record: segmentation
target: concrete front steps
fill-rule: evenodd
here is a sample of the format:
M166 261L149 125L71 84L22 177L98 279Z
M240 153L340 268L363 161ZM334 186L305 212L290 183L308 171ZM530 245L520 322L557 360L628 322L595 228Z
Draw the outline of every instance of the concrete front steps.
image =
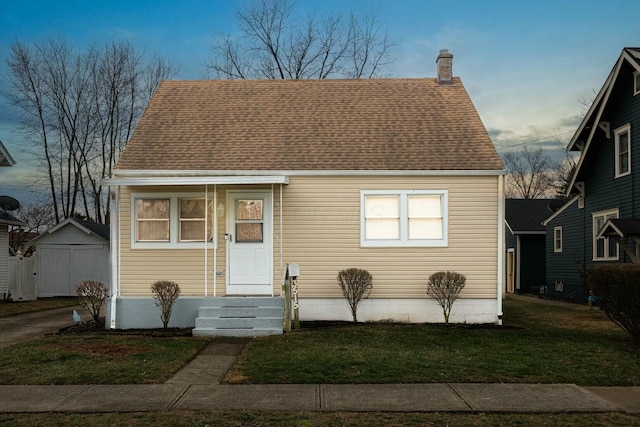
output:
M199 307L198 316L195 320L195 327L191 333L195 336L222 336L245 337L261 336L282 334L284 321L284 298L278 297L219 297L211 300L206 307Z

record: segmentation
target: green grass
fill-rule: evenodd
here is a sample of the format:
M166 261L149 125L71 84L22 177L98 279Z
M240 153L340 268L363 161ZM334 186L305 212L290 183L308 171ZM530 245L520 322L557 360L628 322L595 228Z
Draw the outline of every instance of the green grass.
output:
M195 356L211 340L188 337L156 337L133 335L118 335L99 333L81 333L77 334L56 335L35 341L19 344L4 348L0 354L0 384L19 385L60 384L138 384L163 383Z
M6 317L21 314L59 308L69 307L78 305L78 298L40 298L32 301L26 301L10 302L0 301L0 317Z
M423 413L387 413L383 412L369 413L319 412L257 412L235 411L173 411L169 412L88 414L44 413L42 414L0 414L0 426L80 426L84 427L121 426L137 427L142 426L172 427L189 426L229 426L240 427L247 426L328 427L344 427L409 426L421 427L436 426L462 427L471 426L532 426L595 427L640 425L640 415L632 415L617 413L591 414L481 414Z
M509 383L573 383L583 386L625 386L640 385L640 354L625 334L609 321L602 312L587 311L585 307L562 304L542 304L535 300L527 301L508 299L504 307L505 327L474 327L470 325L434 325L362 324L355 326L310 330L252 340L228 377L230 382L258 383L428 383L452 382Z

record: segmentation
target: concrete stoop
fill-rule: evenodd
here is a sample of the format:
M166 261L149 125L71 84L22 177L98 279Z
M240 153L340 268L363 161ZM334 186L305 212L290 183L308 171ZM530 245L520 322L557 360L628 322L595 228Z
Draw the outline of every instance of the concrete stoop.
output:
M280 297L221 297L213 299L207 306L198 308L198 316L195 320L195 327L192 332L194 336L222 336L245 337L261 336L282 334L284 321L284 299Z

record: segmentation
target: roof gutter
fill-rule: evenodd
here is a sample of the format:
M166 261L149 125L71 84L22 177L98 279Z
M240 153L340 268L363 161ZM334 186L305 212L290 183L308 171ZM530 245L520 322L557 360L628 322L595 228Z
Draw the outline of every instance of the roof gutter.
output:
M163 177L170 178L210 178L221 179L233 177L261 177L274 180L278 178L282 180L289 176L413 176L441 176L472 175L485 176L506 175L506 170L387 170L370 170L365 170L118 170L114 171L114 178L109 178L102 180L105 185L111 180L121 178L159 178Z

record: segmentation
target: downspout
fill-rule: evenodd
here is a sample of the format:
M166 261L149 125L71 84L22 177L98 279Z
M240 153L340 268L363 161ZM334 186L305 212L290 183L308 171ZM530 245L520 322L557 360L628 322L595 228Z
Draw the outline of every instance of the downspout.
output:
M207 297L208 295L208 224L209 205L208 202L208 184L205 184L205 216L204 239L204 296Z
M515 287L514 294L516 290L520 291L521 289L521 236L516 234L516 249L515 272Z
M284 184L280 183L279 187L279 206L280 236L280 242L279 248L280 252L279 256L280 262L279 276L284 278L283 273L283 197L282 193L283 189L283 185Z
M280 282L275 282L274 277L275 275L273 270L274 262L273 246L274 235L273 228L274 228L273 224L274 208L275 204L274 197L274 185L272 182L271 187L271 198L270 196L271 204L271 208L270 212L271 216L271 248L270 252L271 254L270 258L271 266L270 270L272 274L271 275L272 286L271 287L271 297L275 297L275 289L276 283Z
M119 269L119 239L118 241L119 233L120 214L119 209L119 196L120 188L119 186L109 189L110 197L110 249L111 271L111 284L110 329L116 329L116 316L117 298L119 291L118 287L119 279L118 273Z
M217 284L217 260L218 238L218 225L217 202L218 204L217 197L217 186L218 185L214 184L214 228L213 237L214 241L213 268L214 275L213 286L213 297L216 298Z
M498 282L497 291L497 311L498 325L502 325L503 313L503 307L502 302L504 281L503 283L504 271L504 220L505 222L504 213L504 175L498 175L498 247L497 278Z

